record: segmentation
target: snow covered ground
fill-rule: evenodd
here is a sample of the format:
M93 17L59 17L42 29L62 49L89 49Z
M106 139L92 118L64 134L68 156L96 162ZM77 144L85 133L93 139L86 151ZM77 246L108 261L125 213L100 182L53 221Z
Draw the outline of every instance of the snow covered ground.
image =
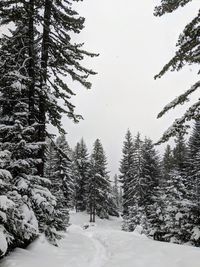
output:
M120 231L121 220L114 218L110 220L102 220L98 219L96 225L83 230L83 226L88 220L88 215L81 213L75 214L74 212L71 216L71 225L61 241L59 241L59 247L50 246L43 236L42 236L30 246L27 250L21 249L17 249L12 253L0 262L0 267L191 267L200 267L200 249L192 247L159 242L150 240L136 233L128 233Z

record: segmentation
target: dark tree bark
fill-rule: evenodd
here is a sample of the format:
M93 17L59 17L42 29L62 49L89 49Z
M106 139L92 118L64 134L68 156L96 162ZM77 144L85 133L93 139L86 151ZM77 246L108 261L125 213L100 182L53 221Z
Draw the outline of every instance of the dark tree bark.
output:
M39 103L39 125L40 123L39 132L39 141L44 142L45 142L46 134L46 97L44 88L46 84L47 80L47 74L48 76L47 70L49 54L49 45L50 37L49 39L50 30L51 18L52 0L46 0L45 3L44 16L43 37L42 44L41 65L41 78L40 82ZM42 145L40 150L40 154L41 162L38 167L38 171L40 176L44 176L44 161L45 147L46 146Z
M35 96L35 58L34 39L34 10L35 0L30 0L29 3L28 9L29 17L29 29L28 33L29 43L29 64L28 68L29 76L31 80L29 88L29 124L32 125L35 121L35 111L34 113L35 107L34 108L35 102L34 100Z

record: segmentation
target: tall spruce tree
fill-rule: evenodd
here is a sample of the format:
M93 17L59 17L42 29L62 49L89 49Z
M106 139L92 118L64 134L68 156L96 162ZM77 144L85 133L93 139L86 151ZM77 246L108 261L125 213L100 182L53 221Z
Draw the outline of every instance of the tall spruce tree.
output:
M97 139L94 144L93 150L91 155L90 168L90 175L88 181L87 189L88 195L88 207L90 215L90 220L91 222L95 222L95 215L97 215L101 218L108 218L109 216L109 212L111 203L110 200L110 195L111 189L107 168L107 162L104 150L102 145L99 139Z
M174 166L183 176L186 171L187 167L187 160L188 162L187 155L188 153L186 143L184 139L184 136L180 134L178 134L178 136L175 140L175 146L173 150Z
M84 18L78 16L78 13L71 8L73 1L68 1L64 0L60 1L46 0L39 1L35 0L29 0L28 2L20 1L13 7L13 2L2 0L0 4L1 25L12 22L16 25L19 24L26 29L26 34L21 38L26 38L28 42L26 47L28 51L27 66L27 70L30 82L29 91L29 124L38 123L38 135L37 137L40 142L41 146L39 153L41 160L38 169L39 175L43 177L44 169L44 154L46 134L46 124L50 123L62 131L61 120L61 115L65 114L76 122L82 117L74 114L74 108L69 99L75 93L68 87L67 80L62 78L67 75L87 88L91 88L91 83L87 81L88 76L96 73L80 65L80 61L86 56L94 56L96 55L83 50L81 44L74 44L71 39L71 34L80 33L84 26ZM62 100L63 106L57 103ZM35 31L37 27L39 32Z
M12 176L11 180L13 191L18 193L15 197L13 193L14 201L20 211L29 210L29 214L33 214L37 218L40 231L51 232L50 229L55 230L51 223L51 219L54 215L55 200L48 189L49 184L47 180L42 177L38 176L37 169L39 163L38 154L40 147L35 136L35 132L37 132L37 125L30 125L29 120L29 86L30 80L28 74L28 66L26 63L28 58L27 41L27 29L21 22L16 29L11 32L11 37L3 36L1 39L0 55L3 65L0 71L0 90L1 94L0 111L0 147L2 153L10 153L9 161L4 167ZM17 228L13 236L13 242L8 242L8 249L17 246L22 246L28 243L39 234L37 230L30 235L28 233L28 226L26 231L22 231L23 236L19 238L21 229ZM21 217L26 215L20 215ZM9 194L11 194L12 189Z
M89 158L86 145L83 139L83 137L77 144L74 151L73 162L73 173L75 184L75 206L77 211L85 211L87 207L87 182L89 178L89 168L90 170L89 162Z
M119 180L122 184L123 194L122 196L123 200L122 204L123 206L123 213L125 216L128 212L128 207L129 207L131 203L131 199L130 199L128 194L129 186L130 183L133 179L133 155L134 151L133 142L132 136L130 130L128 130L125 136L125 140L123 144L122 155L122 159L120 163L120 167L119 172L120 170Z
M45 161L45 177L49 179L50 180L51 180L53 176L54 178L55 166L57 158L57 153L55 147L55 141L49 138L48 138L46 142L46 146L45 155L46 156Z
M50 185L49 180L44 177L45 149L45 141L47 133L46 124L50 123L62 132L61 115L65 114L76 122L82 117L74 115L74 107L69 98L75 93L68 87L67 80L63 78L67 75L87 88L92 85L86 80L90 74L96 74L91 70L85 68L79 63L86 56L95 56L82 49L82 45L73 43L70 36L83 30L84 18L78 16L77 12L70 7L73 1L33 0L24 1L20 0L16 2L0 0L0 26L13 27L8 36L4 35L0 38L0 89L1 93L0 112L0 145L2 153L10 153L10 160L4 167L3 171L9 171L12 176L11 183L18 195L14 200L20 212L25 206L37 218L40 231L44 232L54 241L58 224L57 219L56 200L49 191ZM38 233L37 228L28 236L29 229L27 225L27 230L18 245L28 244ZM16 241L21 239L16 236L21 233L17 229L13 236L13 242L7 239L8 248L16 246ZM4 230L6 228L3 221Z
M179 71L186 65L193 65L199 64L199 59L198 55L199 51L199 26L200 12L198 11L196 16L186 25L183 31L180 35L176 45L177 50L173 58L165 65L161 71L155 78L159 78L163 76L168 70L175 71ZM199 99L193 104L192 104L182 117L178 119L176 119L172 126L165 132L159 143L166 141L172 136L175 136L179 132L180 134L185 133L189 126L188 122L192 119L199 120L199 109L200 103ZM161 4L155 8L155 16L161 16L167 13L171 13L180 8L184 6L194 0L182 0L178 1L174 0L161 0ZM172 109L181 104L181 105L188 101L192 93L199 89L200 83L198 80L194 85L185 92L176 98L170 103L164 107L164 108L158 115L159 118L163 116L166 112Z
M54 189L53 189L54 191L56 182L59 184L56 192L55 193L57 196L58 201L62 197L59 197L59 189L62 190L63 195L63 199L62 204L65 209L68 208L73 207L74 184L74 182L73 184L71 165L70 153L72 154L71 150L66 140L65 135L60 135L57 139L55 143L56 147L55 148L57 153L56 158L56 160L54 168L55 173L54 176L55 182L52 182Z
M93 57L95 54L90 53L82 49L82 44L74 44L71 38L71 35L80 33L84 26L84 18L78 16L78 13L71 8L73 0L68 1L64 0L60 1L44 0L44 4L41 6L45 16L39 21L43 28L41 48L41 74L39 82L39 116L40 128L39 137L41 142L44 142L46 135L46 113L48 116L48 122L57 127L61 131L63 131L61 123L61 115L65 114L70 118L77 122L82 118L80 115L76 115L74 111L74 105L70 102L70 98L74 95L73 90L69 88L67 81L64 77L68 76L74 81L78 82L86 88L91 88L91 83L86 80L90 74L95 74L95 72L82 66L79 61L83 60L85 55ZM42 160L40 171L42 176L44 163ZM41 157L44 158L44 147L41 151ZM63 105L59 105L58 100L62 100ZM55 97L53 98L48 96L50 95Z
M128 185L128 195L129 201L131 204L131 206L137 205L141 206L140 205L143 201L144 188L145 184L143 184L143 159L142 148L143 142L140 137L140 133L139 132L134 140L133 147L133 166L132 173L133 177L130 181Z
M189 154L189 158L188 177L190 182L189 187L190 187L192 192L193 198L192 200L196 203L199 208L200 206L200 177L199 173L200 167L199 169L200 157L200 122L198 121L196 121L191 135L189 139L188 146Z
M152 140L146 137L142 146L142 173L143 180L142 182L144 185L145 197L145 201L142 203L146 202L147 206L151 204L152 204L154 195L155 193L155 187L156 189L160 182L161 173L160 166L160 162L158 154L154 147Z
M162 165L163 181L164 182L169 179L169 175L172 170L174 166L173 150L172 150L170 145L168 143L167 145L163 156Z
M114 184L112 189L115 203L116 203L116 205L118 208L118 210L121 210L121 206L120 191L118 181L118 177L116 174L114 177Z
M56 198L57 202L56 203L57 215L56 213L57 221L56 223L59 230L65 230L68 225L69 221L69 216L68 209L73 207L74 201L74 183L72 178L71 161L70 157L72 153L64 135L62 135L57 138L55 142L52 140L48 140L48 146L46 146L46 153L45 172L45 176L52 182L50 187L51 191Z
M172 167L170 166L167 178L160 189L159 194L157 198L157 205L155 205L154 209L157 215L157 220L152 221L151 227L157 239L165 241L170 241L178 243L190 242L195 245L199 244L198 230L199 214L198 207L195 195L196 181L194 184L194 180L190 172L195 167L189 168L191 160L187 161L191 156L188 155L188 149L185 143L183 136L179 134L175 142L175 146L173 152L173 162Z
M129 215L125 219L123 228L126 230L133 231L137 225L141 225L146 232L147 233L149 229L149 225L151 224L151 220L153 220L152 209L153 205L154 205L157 193L157 188L159 183L160 177L160 165L159 158L151 140L146 137L143 143L140 138L140 134L138 134L135 139L134 146L134 177L129 187L129 196L132 200L132 204L130 207Z

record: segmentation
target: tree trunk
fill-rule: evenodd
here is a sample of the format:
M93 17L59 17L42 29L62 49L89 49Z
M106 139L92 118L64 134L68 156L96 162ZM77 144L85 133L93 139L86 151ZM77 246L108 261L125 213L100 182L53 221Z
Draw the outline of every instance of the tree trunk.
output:
M96 208L95 210L95 206L94 204L93 211L93 221L95 224L95 214Z
M90 221L91 223L93 219L92 216L92 203L90 203Z
M34 107L35 103L34 104L35 92L35 62L34 35L34 10L35 0L30 0L28 5L29 5L28 11L29 13L29 29L28 33L29 43L29 63L28 70L29 76L31 80L29 87L29 96L28 94L29 102L29 125L32 125L35 121Z
M41 65L41 75L40 82L39 103L39 125L40 123L39 130L39 141L43 143L45 142L46 134L46 99L45 88L47 81L47 69L48 65L49 49L49 36L50 32L51 18L52 0L45 0L44 18L43 35L42 40L42 44ZM42 145L40 150L40 154L41 162L38 167L38 172L40 176L44 176L44 159L45 145Z

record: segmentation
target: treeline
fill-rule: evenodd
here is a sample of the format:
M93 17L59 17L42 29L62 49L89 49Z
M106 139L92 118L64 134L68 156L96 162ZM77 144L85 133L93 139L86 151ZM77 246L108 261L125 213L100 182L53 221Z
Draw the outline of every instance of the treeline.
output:
M70 148L65 135L61 135L55 140L51 139L47 139L45 150L44 178L42 180L46 187L34 183L34 179L29 181L34 184L29 185L29 195L34 197L38 213L31 209L26 202L29 199L26 197L22 207L9 200L6 195L1 195L0 198L5 203L0 208L0 218L5 218L1 227L4 227L4 235L1 235L4 245L1 250L1 256L16 246L25 246L31 242L40 232L44 232L50 241L56 245L56 239L60 238L59 230L65 230L69 225L69 211L75 209L76 212L86 211L90 222L95 222L96 215L102 219L109 219L109 216L118 216L121 209L121 190L118 181L117 176L113 177L115 181L111 182L107 168L107 162L105 153L102 144L98 138L95 142L90 156L83 138L78 142L74 149ZM11 184L2 184L2 189L9 188L9 194L17 195L16 188L11 187ZM21 180L20 185L20 189L26 192L28 187L26 180ZM12 178L9 172L3 170L2 174L7 182ZM42 215L42 209L38 209L40 205L49 212ZM21 211L21 217L14 217L20 213ZM11 237L9 245L7 237ZM52 226L55 231L52 233ZM29 237L35 237L30 239Z
M22 247L27 245L38 236L38 232L43 232L55 244L59 235L57 231L66 229L65 221L61 220L59 205L51 189L51 181L45 175L45 160L46 139L52 135L47 131L47 123L57 127L60 133L64 133L61 122L62 114L77 122L81 119L80 115L75 114L75 108L70 99L75 94L68 84L70 80L76 81L85 87L90 89L91 85L87 77L96 73L82 66L81 62L85 56L96 56L83 49L83 44L74 43L71 37L80 33L84 26L84 19L72 8L73 0L61 0L57 1L51 0L22 0L16 1L0 0L0 26L9 33L0 35L0 169L0 257L16 246ZM64 152L56 150L64 156Z
M80 142L78 142L73 150L69 146L64 135L62 135L56 139L55 143L51 141L48 142L46 157L47 157L45 169L45 175L51 181L52 185L51 191L58 201L59 210L68 209L75 209L76 212L83 211L87 211L90 216L90 222L95 222L95 217L96 215L103 219L108 219L109 215L114 216L119 216L118 212L120 208L120 190L115 177L115 183L112 185L110 180L109 173L107 169L107 162L105 153L102 144L98 138L95 142L90 156L83 138Z
M123 150L123 156L120 165L120 177L123 187L123 229L127 231L134 231L138 225L142 226L143 233L158 240L179 243L189 243L199 247L200 243L200 164L200 122L196 121L191 134L187 142L180 133L175 140L175 145L173 149L168 144L162 159L159 155L150 139L141 140L139 133L134 139L129 131L127 132L124 143Z

